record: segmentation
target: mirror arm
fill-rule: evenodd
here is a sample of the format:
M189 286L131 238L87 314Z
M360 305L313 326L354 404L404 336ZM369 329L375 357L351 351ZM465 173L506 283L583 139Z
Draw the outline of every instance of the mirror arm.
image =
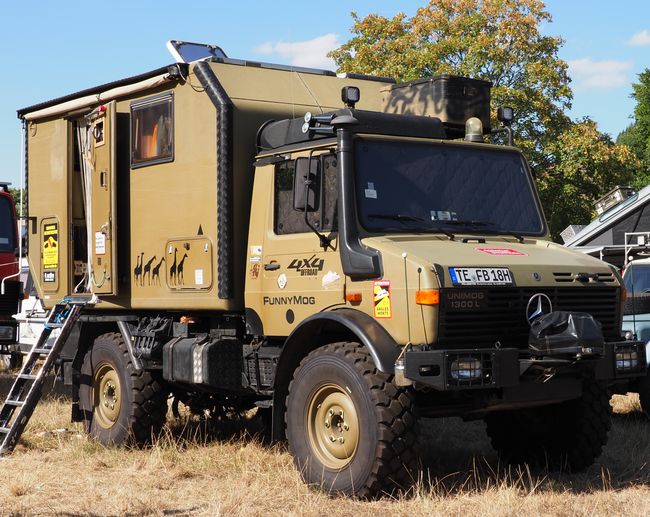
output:
M323 234L309 221L308 213L309 199L309 188L312 182L311 178L311 163L314 150L312 149L309 154L307 168L308 173L308 178L305 182L305 194L304 217L305 224L319 237L321 247L325 250L330 247L335 252L335 248L331 245L331 240L327 236Z

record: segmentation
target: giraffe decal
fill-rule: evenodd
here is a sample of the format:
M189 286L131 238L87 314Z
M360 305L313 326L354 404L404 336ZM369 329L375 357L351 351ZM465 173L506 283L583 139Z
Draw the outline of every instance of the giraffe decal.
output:
M143 267L143 263L144 253L142 253L137 257L136 261L136 265L134 269L134 281L135 285L141 285Z
M174 259L169 271L169 281L170 285L176 285L177 279L177 258L178 248L174 247Z
M148 280L148 284L150 287L151 283L151 271L152 263L156 260L156 256L154 255L151 259L147 261L143 268L142 283L143 286L146 278Z
M160 269L165 259L163 256L158 263L152 268L151 273L151 280L153 285L157 285L159 286L161 285L160 276Z
M178 264L177 273L178 286L179 285L184 285L184 272L183 274L184 267L184 263L188 256L185 252L182 258Z

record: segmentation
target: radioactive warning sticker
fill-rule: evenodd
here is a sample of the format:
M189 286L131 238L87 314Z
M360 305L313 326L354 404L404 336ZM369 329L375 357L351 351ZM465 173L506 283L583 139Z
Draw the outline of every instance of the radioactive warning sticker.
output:
M49 223L44 225L43 230L43 242L42 246L43 264L43 269L54 269L58 268L59 251L58 246L59 238L58 223Z
M386 280L376 281L373 284L374 318L391 318L392 315L391 298L390 288L391 289L390 281Z

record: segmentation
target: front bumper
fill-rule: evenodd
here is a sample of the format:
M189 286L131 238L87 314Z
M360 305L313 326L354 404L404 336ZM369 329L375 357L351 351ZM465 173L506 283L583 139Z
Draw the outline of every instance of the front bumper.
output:
M506 388L515 387L534 378L542 382L553 377L591 373L595 379L612 383L645 375L647 371L647 363L644 343L639 341L606 342L603 355L599 356L564 358L550 357L532 358L524 351L514 348L494 349L428 350L412 347L404 353L404 377L417 385L428 386L440 391L449 391ZM474 368L461 371L459 376L459 364L466 365L471 364Z

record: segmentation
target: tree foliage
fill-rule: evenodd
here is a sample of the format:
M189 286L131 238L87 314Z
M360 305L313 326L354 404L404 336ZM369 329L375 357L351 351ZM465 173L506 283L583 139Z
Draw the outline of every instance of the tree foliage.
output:
M606 192L618 185L630 184L640 164L639 160L626 145L614 145L610 137L598 131L596 123L588 118L575 123L556 140L548 144L547 150L551 157L553 165L539 174L537 178L543 205L554 238L558 238L559 232L570 224L586 223L591 220L594 210L593 202Z
M431 0L411 18L400 12L390 19L373 13L362 19L353 13L352 38L330 54L342 72L354 72L394 77L398 82L445 73L484 79L492 82L492 107L494 115L497 106L513 106L516 119L514 126L516 145L522 148L533 168L552 235L557 238L566 225L587 223L593 216L593 202L616 184L629 182L640 162L627 147L615 145L608 136L601 134L593 121L586 119L574 124L565 113L570 107L572 96L566 63L557 56L563 40L540 32L540 24L552 21L541 0ZM650 87L642 92L648 96L648 127L650 131ZM642 95L641 90L635 90L635 95Z
M534 164L544 164L544 142L560 134L570 122L563 112L569 108L572 97L566 63L556 55L563 41L559 38L540 34L539 23L552 21L540 0L432 0L409 19L403 12L389 19L373 13L362 19L353 13L352 38L330 54L342 72L355 72L394 77L398 82L444 73L467 76L492 81L493 106L511 105L516 111L515 128L519 145L527 151Z
M636 100L634 112L634 122L620 134L617 139L617 143L626 145L632 150L641 163L641 165L635 177L633 185L638 189L650 184L650 69L645 69L639 76L639 82L632 85L633 89L632 97Z

